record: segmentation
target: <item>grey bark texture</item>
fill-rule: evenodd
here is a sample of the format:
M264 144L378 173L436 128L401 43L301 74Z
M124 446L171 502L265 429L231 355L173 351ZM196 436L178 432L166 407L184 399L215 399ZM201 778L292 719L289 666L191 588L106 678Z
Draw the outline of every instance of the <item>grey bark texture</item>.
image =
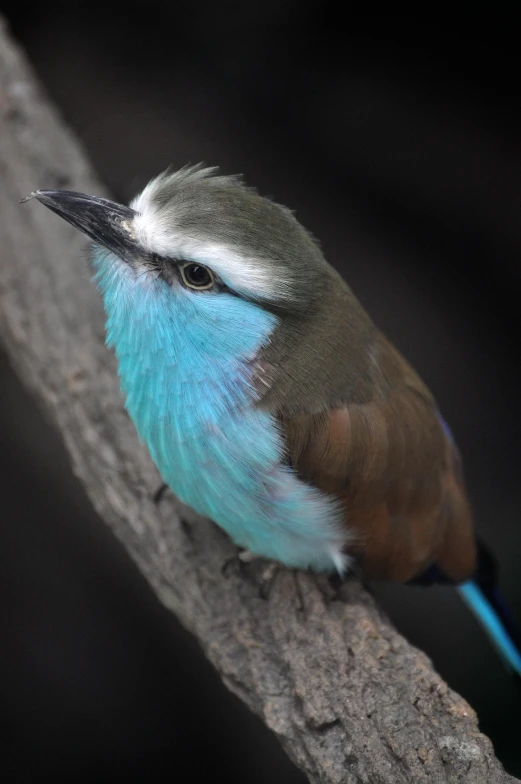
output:
M337 594L326 579L280 568L266 597L260 589L262 564L222 566L236 551L227 538L215 525L198 517L167 493L157 506L151 496L161 482L125 411L119 391L114 358L104 345L104 319L100 299L89 279L85 238L35 202L20 206L19 199L35 189L61 187L102 195L105 191L90 167L84 151L45 96L22 55L0 21L0 337L20 377L44 405L61 432L75 470L100 515L127 549L161 600L193 632L226 685L263 719L311 782L391 784L410 782L463 782L485 784L514 782L495 757L491 742L479 731L475 711L443 682L425 655L407 643L393 628L357 580L349 580Z

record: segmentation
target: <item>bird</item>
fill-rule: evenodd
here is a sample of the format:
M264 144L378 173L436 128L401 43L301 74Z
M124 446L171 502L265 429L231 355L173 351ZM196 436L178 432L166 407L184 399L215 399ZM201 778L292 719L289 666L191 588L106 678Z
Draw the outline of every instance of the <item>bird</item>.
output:
M217 168L201 164L164 172L150 181L128 206L68 190L37 190L21 201L34 198L93 240L93 280L101 292L106 316L106 344L115 351L125 407L167 486L186 504L224 529L239 548L292 568L344 575L355 566L366 579L425 584L443 582L455 585L488 634L510 671L521 676L521 656L518 632L498 588L496 564L483 544L477 541L459 450L431 392L406 360L376 326L339 273L326 260L317 241L288 208L261 195L238 176L222 175Z

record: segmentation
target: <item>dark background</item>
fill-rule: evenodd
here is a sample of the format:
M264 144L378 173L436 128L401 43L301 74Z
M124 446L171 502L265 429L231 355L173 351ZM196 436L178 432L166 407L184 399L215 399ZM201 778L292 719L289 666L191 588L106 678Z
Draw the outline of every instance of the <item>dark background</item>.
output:
M295 209L300 220L320 238L327 258L340 269L375 320L418 369L434 393L461 446L478 529L501 561L501 584L517 618L521 623L521 538L519 316L521 229L521 130L518 41L507 34L514 21L504 17L500 30L473 11L472 20L359 17L327 26L328 5L265 2L236 8L198 1L188 7L170 2L127 3L114 10L94 4L25 4L5 1L2 8L62 116L80 136L97 171L118 199L126 201L162 168L203 160L230 173L240 172L262 192ZM60 443L2 360L0 364L0 489L3 510L0 531L0 593L2 610L0 660L2 751L0 770L10 781L30 781L50 775L107 776L116 771L128 779L159 778L163 770L176 777L186 767L193 782L219 776L230 782L303 782L266 730L221 685L194 642L160 606L119 547L97 519L71 471ZM429 654L443 677L470 701L508 770L521 776L521 697L474 620L451 588L427 589L380 585L374 591L403 634Z

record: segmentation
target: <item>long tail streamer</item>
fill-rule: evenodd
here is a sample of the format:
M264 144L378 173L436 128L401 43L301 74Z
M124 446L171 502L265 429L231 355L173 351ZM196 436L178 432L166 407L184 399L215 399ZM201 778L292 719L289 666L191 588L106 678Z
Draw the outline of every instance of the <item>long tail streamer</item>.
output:
M488 635L492 643L507 666L521 677L521 652L514 638L515 632L514 625L505 603L497 589L488 589L480 585L477 580L472 579L461 584L456 587L462 598L472 611Z

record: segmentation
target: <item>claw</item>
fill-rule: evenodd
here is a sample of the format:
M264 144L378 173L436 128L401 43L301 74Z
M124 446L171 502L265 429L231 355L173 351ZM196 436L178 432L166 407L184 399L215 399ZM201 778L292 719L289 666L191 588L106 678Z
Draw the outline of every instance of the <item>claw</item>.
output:
M237 549L234 555L226 559L221 568L221 574L226 577L229 569L233 564L237 564L248 563L247 555L253 555L249 551L238 548Z
M159 504L166 491L169 489L167 484L163 483L154 493L152 497L153 502L157 505Z
M275 579L280 567L279 563L275 561L272 561L268 563L261 576L261 582L259 588L259 597L267 601L268 598Z

